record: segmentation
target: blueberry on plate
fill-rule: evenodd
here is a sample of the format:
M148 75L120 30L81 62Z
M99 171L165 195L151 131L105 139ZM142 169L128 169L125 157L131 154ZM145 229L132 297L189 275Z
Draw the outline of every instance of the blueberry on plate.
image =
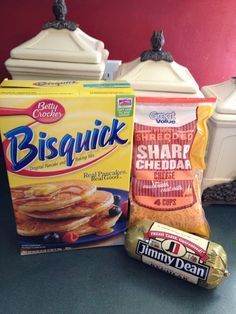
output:
M50 243L59 242L60 240L60 236L59 234L54 232L55 233L49 233L45 235L43 239L45 241L43 242Z
M120 205L121 200L121 196L119 195L114 195L114 204L118 206Z
M121 212L121 208L119 206L115 205L109 210L109 216L112 217L118 216Z

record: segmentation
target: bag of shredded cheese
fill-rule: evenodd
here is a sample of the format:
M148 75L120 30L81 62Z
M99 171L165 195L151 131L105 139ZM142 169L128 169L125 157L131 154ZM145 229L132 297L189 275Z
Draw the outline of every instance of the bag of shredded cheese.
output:
M201 203L201 184L203 171L205 168L205 163L204 159L208 137L208 132L206 122L213 112L215 103L215 98L210 98L206 99L202 98L197 99L185 98L137 98L135 125L132 176L131 206L130 225L136 222L147 218L176 228L208 238L209 236L209 228Z

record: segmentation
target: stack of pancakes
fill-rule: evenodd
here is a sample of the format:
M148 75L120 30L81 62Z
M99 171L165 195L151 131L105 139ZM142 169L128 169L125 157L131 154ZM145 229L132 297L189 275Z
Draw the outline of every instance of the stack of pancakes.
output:
M73 231L77 233L79 237L92 234L108 234L114 230L110 228L115 225L121 214L111 215L109 211L114 207L114 199L112 193L105 191L98 190L92 183L80 180L69 181L46 183L22 186L11 189L14 210L15 214L18 234L25 236L39 236L54 232L62 234Z

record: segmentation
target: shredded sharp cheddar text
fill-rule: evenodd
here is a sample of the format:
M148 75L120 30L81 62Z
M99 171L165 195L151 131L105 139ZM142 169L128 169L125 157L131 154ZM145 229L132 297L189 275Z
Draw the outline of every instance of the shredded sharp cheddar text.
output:
M215 99L177 99L155 98L138 98L137 103L134 140L134 151L132 181L131 204L131 211L130 224L146 218L208 238L209 236L209 229L201 203L201 188L202 174L205 167L204 157L208 138L208 134L206 122L213 112Z

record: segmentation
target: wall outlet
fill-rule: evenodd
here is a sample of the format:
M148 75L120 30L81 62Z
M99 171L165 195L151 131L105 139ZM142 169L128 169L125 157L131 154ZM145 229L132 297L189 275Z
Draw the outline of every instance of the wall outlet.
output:
M120 60L107 60L107 61L103 77L104 80L115 80L117 75L118 70L123 61Z

